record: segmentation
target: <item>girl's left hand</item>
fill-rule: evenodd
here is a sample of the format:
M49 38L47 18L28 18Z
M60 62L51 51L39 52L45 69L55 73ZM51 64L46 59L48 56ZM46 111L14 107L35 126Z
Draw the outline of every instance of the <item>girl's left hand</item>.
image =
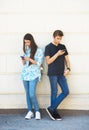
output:
M69 70L68 69L64 71L64 76L67 76L69 74Z

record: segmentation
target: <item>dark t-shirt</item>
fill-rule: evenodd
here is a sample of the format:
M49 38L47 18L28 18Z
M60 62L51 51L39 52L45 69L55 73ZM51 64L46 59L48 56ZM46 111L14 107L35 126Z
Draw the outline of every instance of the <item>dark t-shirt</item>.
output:
M48 44L45 48L45 56L50 56L50 58L53 56L60 50L66 49L66 50L64 54L60 56L58 56L58 58L52 63L48 65L48 75L51 76L59 75L63 75L65 66L65 55L68 55L67 49L66 48L65 45L61 44L57 44L59 45L57 46L52 43Z

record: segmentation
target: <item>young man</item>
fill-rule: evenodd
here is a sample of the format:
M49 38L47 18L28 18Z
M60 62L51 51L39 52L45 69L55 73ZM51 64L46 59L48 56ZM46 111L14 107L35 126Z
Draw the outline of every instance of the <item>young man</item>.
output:
M64 45L60 43L63 36L64 35L62 31L60 30L56 30L53 34L53 42L47 45L45 49L45 53L46 61L48 65L48 73L51 89L51 104L46 110L49 115L51 119L56 120L61 120L61 118L57 110L57 108L58 106L69 93L69 91L67 83L65 76L67 76L69 74L70 70L70 64L68 56L68 53L66 48L65 45ZM56 88L58 87L57 84L59 84L61 88L62 92L57 96L58 89ZM65 66L66 64L66 68Z

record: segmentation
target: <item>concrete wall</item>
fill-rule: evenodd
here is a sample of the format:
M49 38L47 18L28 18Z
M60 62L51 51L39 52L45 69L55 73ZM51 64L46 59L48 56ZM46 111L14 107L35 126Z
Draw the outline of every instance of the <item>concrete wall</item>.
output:
M66 45L69 51L70 56L69 54L71 65L71 70L72 70L69 76L67 77L70 91L70 94L64 101L60 106L60 108L65 109L81 109L85 110L89 109L89 53L89 0L0 0L0 109L9 108L26 108L25 94L24 89L22 83L20 79L20 74L22 65L21 63L20 56L22 53L22 46L23 38L24 34L28 32L33 34L36 41L39 46L43 48L52 40L52 34L54 30L59 29L63 30L65 34L65 36L63 39L62 43ZM38 98L39 102L41 108L44 108L48 106L50 101L49 99L50 93L50 88L49 83L47 75L46 77L47 67L45 63L44 64L45 68L43 74L42 81L38 84L37 91Z

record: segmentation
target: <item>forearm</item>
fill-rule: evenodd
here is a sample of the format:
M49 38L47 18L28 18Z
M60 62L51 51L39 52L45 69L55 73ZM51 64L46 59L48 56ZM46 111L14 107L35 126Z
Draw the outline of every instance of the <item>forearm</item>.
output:
M66 66L68 68L70 68L70 62L68 56L65 56Z
M57 58L65 53L65 51L61 50L59 50L55 55L50 58L50 56L46 56L46 60L48 65L54 62Z
M58 57L59 56L57 52L55 55L50 58L47 58L47 63L48 65L54 62Z
M23 66L26 62L25 60L22 60L22 61Z
M65 56L65 60L67 69L65 69L64 74L64 76L67 76L69 73L71 69L70 68L70 62L68 56L69 55Z
M37 64L38 63L34 60L30 58L29 57L29 61L33 64Z
M66 67L69 68L70 68L70 62L68 60L66 63Z

